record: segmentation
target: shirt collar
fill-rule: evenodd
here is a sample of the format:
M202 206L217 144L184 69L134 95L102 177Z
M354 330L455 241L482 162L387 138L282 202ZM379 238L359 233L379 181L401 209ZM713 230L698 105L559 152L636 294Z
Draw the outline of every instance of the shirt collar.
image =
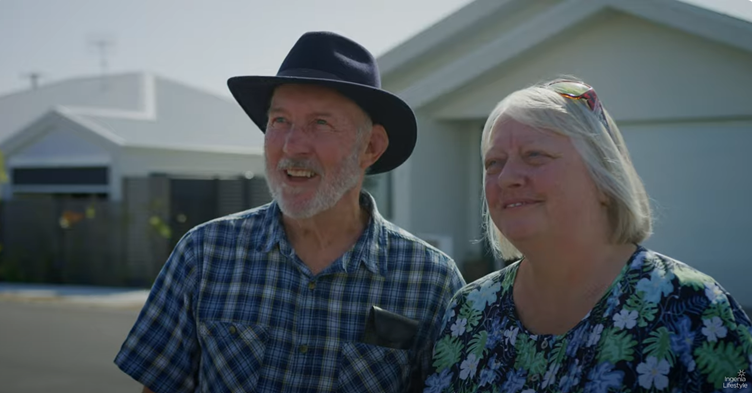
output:
M361 263L370 271L375 274L386 275L386 261L387 237L385 231L385 221L378 211L374 198L367 191L361 191L359 199L360 206L368 212L370 217L365 229L352 248L343 254L336 263L341 264L340 268L346 272L355 272ZM267 234L260 246L259 250L268 254L276 245L280 245L280 249L287 248L281 246L289 244L282 223L282 214L277 202L273 201L267 210L264 220L264 228L268 229Z
M275 199L269 206L263 219L263 228L267 228L267 234L261 244L259 250L265 253L270 252L274 246L278 245L283 239L286 239L284 228L281 221L282 216L281 211Z
M344 267L347 272L357 270L361 262L370 271L375 274L387 275L385 269L387 265L385 262L386 253L381 251L386 249L386 239L384 227L384 220L378 211L374 198L367 191L361 191L359 199L360 206L368 212L370 217L365 229L351 250L350 250L343 255L342 262Z

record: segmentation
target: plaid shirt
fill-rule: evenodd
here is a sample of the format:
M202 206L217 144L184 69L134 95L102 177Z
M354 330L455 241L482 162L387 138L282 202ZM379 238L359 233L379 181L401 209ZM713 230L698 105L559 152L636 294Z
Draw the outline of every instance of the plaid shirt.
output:
M208 222L189 231L178 244L153 285L150 296L115 360L122 370L157 393L192 392L316 392L320 391L399 392L408 389L413 372L424 378L429 373L433 344L439 332L443 314L453 294L465 284L452 259L441 252L380 217L370 194L361 193L360 204L372 214L369 223L354 247L315 277L296 255L285 234L276 203ZM419 329L412 349L404 350L361 343L368 313L372 305L420 321Z

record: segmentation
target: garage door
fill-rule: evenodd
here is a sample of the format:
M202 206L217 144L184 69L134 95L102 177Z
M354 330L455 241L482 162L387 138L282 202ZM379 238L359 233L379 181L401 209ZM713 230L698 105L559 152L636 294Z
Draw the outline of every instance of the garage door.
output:
M746 307L752 306L752 264L750 248L752 240L752 122L738 122L632 125L621 127L637 171L643 179L653 203L656 220L653 237L644 245L678 259L712 276Z

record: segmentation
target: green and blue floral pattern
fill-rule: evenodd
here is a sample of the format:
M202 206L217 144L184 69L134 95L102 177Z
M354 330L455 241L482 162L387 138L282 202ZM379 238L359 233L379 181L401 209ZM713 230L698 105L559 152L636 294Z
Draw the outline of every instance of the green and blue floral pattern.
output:
M679 392L752 391L752 323L737 302L712 278L682 263L639 246L605 295L579 324L564 335L535 335L527 331L516 316L512 290L519 262L468 285L456 294L445 315L442 332L434 348L433 364L434 373L427 378L424 393L465 392L524 393L541 392L584 393L627 392ZM735 377L748 383L730 387L728 380Z

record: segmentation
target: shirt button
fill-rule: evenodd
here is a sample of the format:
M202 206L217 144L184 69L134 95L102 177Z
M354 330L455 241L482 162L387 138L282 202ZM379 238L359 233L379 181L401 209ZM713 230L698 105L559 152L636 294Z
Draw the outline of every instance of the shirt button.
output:
M309 290L311 290L315 289L316 285L317 284L313 281L312 281L310 282L309 282L308 286Z
M544 349L546 349L548 346L548 342L544 340L541 344L541 348Z
M230 326L228 330L231 335L235 335L237 332L237 328L234 326Z
M299 348L299 352L303 354L307 353L309 348L308 347L307 345L301 345Z

